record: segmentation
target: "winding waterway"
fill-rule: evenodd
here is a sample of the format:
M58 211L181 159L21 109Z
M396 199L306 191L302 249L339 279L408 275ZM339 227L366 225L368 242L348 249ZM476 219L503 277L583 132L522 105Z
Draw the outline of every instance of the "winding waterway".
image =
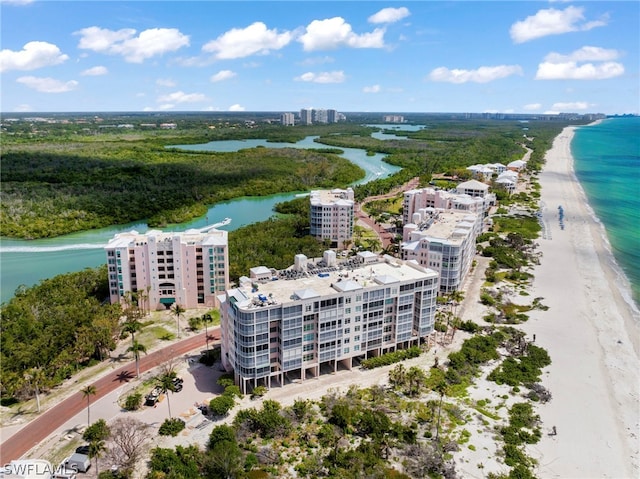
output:
M4 238L0 239L0 301L4 303L10 299L20 285L31 286L45 279L61 274L98 266L105 263L104 246L116 233L133 230L143 233L150 229L144 221L79 232L55 238L35 240L17 240ZM291 192L261 197L246 197L218 203L210 207L206 215L185 223L178 224L162 229L166 231L182 231L188 228L197 228L221 221L228 217L232 219L230 224L220 228L231 231L249 224L266 220L274 214L273 209L275 204L292 199L301 192ZM327 146L313 141L318 137L310 136L296 143L271 143L264 140L239 140L217 141L199 145L179 145L174 147L191 150L229 152L260 146L271 148L323 148ZM339 148L345 152L341 156L353 162L365 170L366 176L354 184L363 184L378 178L384 178L396 172L399 168L383 162L384 154L368 156L365 150L350 148Z

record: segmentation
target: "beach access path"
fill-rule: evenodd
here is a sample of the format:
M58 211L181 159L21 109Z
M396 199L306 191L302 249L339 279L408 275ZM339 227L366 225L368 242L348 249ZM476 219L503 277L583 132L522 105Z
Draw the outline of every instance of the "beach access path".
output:
M574 174L570 147L575 127L568 127L555 139L552 149L548 151L544 168L540 175L543 222L549 230L546 237L540 238L541 264L535 270L532 297L542 297L542 303L549 307L548 311L532 310L530 320L520 326L529 336L536 335L536 343L547 350L553 362L543 377L543 383L553 394L552 400L538 408L544 430L542 440L529 451L539 462L537 473L538 477L567 479L610 478L628 479L640 477L639 460L640 430L640 352L639 316L631 301L623 297L617 284L624 279L616 270L604 229L589 207L583 191ZM560 225L559 205L564 209L563 229ZM556 426L558 435L547 434Z

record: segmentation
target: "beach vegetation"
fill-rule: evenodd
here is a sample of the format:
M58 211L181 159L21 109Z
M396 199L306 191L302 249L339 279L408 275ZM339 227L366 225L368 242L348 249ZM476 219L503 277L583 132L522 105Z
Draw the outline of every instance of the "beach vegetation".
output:
M178 418L167 418L161 425L158 432L160 435L169 436L177 436L185 427L185 423L182 419Z
M40 392L48 391L83 368L108 357L116 345L120 334L119 318L121 313L120 305L105 304L104 300L109 297L106 266L61 275L41 281L38 285L28 288L22 287L17 290L15 296L0 307L0 314L2 318L2 359L0 363L0 371L2 378L1 391L2 397L14 397L22 401L32 397L34 392L23 372L38 367L42 372L42 378L38 385Z

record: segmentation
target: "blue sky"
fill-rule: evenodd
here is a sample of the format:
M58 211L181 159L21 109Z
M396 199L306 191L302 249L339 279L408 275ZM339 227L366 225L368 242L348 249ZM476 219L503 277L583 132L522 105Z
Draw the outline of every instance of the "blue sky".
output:
M55 1L1 0L0 111L297 111L303 108L331 108L339 111L414 112L596 113L640 113L640 1L579 2L371 1L175 1Z

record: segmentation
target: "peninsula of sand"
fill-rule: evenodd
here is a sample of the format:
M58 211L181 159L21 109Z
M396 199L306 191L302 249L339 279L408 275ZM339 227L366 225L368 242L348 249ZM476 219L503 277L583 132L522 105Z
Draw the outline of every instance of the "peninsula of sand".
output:
M631 299L625 297L619 285L626 281L615 264L603 226L594 215L573 170L573 159L570 147L575 128L567 127L554 141L552 149L547 152L545 166L540 175L543 234L539 241L542 254L541 265L536 269L532 295L543 297L550 310L532 312L530 320L522 326L530 338L535 334L537 344L548 351L553 362L542 380L553 395L553 399L538 408L544 426L556 425L557 435L545 435L530 453L539 460L538 475L545 478L640 478L639 458L640 440L640 314ZM558 214L562 206L563 218Z

